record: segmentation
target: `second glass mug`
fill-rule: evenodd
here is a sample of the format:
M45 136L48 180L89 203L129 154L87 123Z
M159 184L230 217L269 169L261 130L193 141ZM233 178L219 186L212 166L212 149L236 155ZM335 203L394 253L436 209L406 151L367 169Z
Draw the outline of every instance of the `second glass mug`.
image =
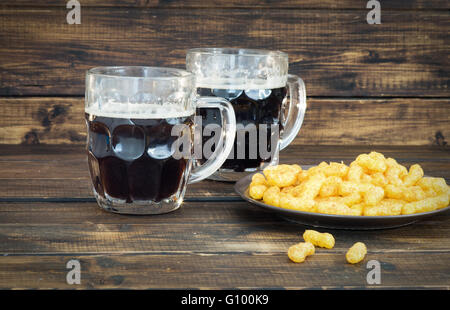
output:
M88 131L87 140L88 163L95 197L100 207L111 212L131 214L156 214L169 212L179 208L183 200L187 184L199 181L209 176L222 165L233 146L234 135L226 135L226 130L235 131L235 118L232 106L226 99L214 97L198 97L195 88L195 75L184 70L153 67L97 67L89 70L86 75L85 116ZM220 138L223 148L217 149L203 165L191 168L193 162L195 117L196 109L210 108L217 110L222 120ZM182 146L184 153L176 155L175 143L179 137L188 143ZM174 128L178 128L178 136L174 134Z
M246 173L264 169L267 165L277 165L279 158L279 151L288 146L296 137L301 127L306 109L306 92L304 82L296 75L288 74L288 56L285 52L250 49L226 48L196 48L188 50L186 58L186 67L188 71L193 72L196 76L197 91L199 95L223 97L232 103L236 117L237 133L233 149L222 167L208 178L223 181L237 181ZM220 117L215 109L204 109L198 112L203 117L202 126L220 122ZM251 133L252 127L255 133L251 142ZM197 161L200 165L207 158ZM267 147L265 154L260 151Z

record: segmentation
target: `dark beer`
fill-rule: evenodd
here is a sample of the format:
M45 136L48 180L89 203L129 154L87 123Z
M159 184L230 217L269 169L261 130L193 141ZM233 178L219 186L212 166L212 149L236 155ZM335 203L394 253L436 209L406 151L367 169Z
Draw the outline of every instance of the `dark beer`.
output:
M90 173L95 190L98 196L113 201L129 203L143 201L160 201L178 194L183 189L188 177L190 168L190 159L186 158L174 159L172 151L172 144L179 137L170 135L172 128L176 125L184 124L193 131L193 116L168 118L142 119L107 117L85 113L88 130L88 139L87 148Z
M268 151L278 146L279 135L274 146L271 142L271 125L278 125L280 134L283 128L280 122L282 110L282 105L287 93L287 88L285 87L270 89L251 89L247 90L200 88L197 89L199 95L204 96L213 96L222 97L230 101L234 109L236 120L236 124L242 128L250 124L255 124L257 131L257 145L259 145L262 138L266 139ZM259 168L263 164L271 161L271 158L262 158L258 151L256 158L250 158L250 152L249 148L250 144L248 133L245 133L245 146L238 146L238 139L235 140L233 154L230 155L221 168L236 172L250 171ZM198 109L197 114L202 116L202 126L203 128L209 124L220 124L221 121L218 109ZM259 125L267 124L266 138L259 135ZM238 159L238 147L245 147L245 159ZM203 137L203 144L212 137ZM206 161L203 158L201 162Z

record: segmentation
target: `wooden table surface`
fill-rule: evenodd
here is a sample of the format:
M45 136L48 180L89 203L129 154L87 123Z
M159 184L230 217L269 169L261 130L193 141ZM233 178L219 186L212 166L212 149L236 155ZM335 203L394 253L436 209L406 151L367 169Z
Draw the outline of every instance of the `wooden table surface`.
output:
M354 231L319 229L334 234L337 244L332 250L320 249L303 264L293 264L286 255L289 246L302 240L301 235L307 227L281 219L242 200L234 193L232 184L212 181L204 181L189 186L183 206L175 212L154 216L132 216L107 213L98 207L91 192L86 159L83 146L46 146L0 145L0 288L192 288L212 289L233 288L283 288L292 289L315 288L450 288L450 212L407 226L394 229L374 231ZM420 163L426 174L450 179L450 148L439 146L432 147L308 146L295 145L282 152L281 162L308 164L317 164L323 160L343 161L349 163L358 153L378 150L408 166L413 163ZM363 241L368 246L368 255L363 263L353 265L347 264L344 257L348 248L356 241ZM72 259L79 260L81 267L81 285L66 284L66 263ZM369 260L378 260L381 265L381 284L368 285L366 279L368 271L366 264Z

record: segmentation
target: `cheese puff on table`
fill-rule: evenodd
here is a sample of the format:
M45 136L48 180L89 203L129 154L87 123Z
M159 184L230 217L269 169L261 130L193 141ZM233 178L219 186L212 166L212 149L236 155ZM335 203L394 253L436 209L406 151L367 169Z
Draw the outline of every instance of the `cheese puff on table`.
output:
M303 237L306 242L309 242L316 246L329 249L333 248L335 244L335 240L333 236L329 233L321 233L314 230L305 230Z
M360 242L357 242L350 248L346 254L346 258L347 262L351 264L355 264L360 262L364 259L366 254L367 254L367 249L364 243Z
M313 244L309 242L301 242L303 243L299 243L292 246L288 249L288 256L290 260L296 263L301 263L305 261L306 257L314 254L315 253L315 249Z

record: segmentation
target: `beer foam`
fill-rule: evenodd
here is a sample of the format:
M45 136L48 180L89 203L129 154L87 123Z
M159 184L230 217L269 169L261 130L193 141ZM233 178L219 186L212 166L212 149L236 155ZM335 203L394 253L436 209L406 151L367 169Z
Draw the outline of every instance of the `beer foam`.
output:
M287 83L287 76L280 77L280 76L265 79L227 78L215 78L196 76L196 87L202 88L223 89L247 90L250 89L273 89L278 88L285 87Z
M85 113L102 117L120 118L143 119L157 119L178 118L191 116L195 114L195 108L192 107L188 109L179 105L158 105L160 104L119 103L113 102L115 103L97 104L95 103L85 108Z

